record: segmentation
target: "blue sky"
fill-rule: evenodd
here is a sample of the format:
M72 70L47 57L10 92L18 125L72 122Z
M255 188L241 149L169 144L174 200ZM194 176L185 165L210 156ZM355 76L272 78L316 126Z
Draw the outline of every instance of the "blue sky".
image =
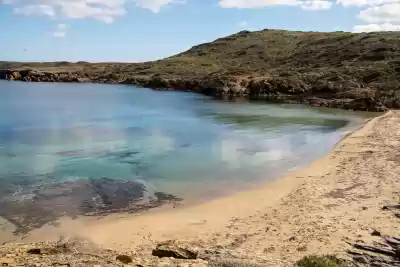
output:
M17 61L56 61L60 60L75 61L83 60L92 62L109 61L135 62L158 59L181 52L197 44L210 41L243 30L257 30L267 28L312 31L371 31L400 30L400 0L216 0L0 0L0 23L3 27L0 33L0 60Z

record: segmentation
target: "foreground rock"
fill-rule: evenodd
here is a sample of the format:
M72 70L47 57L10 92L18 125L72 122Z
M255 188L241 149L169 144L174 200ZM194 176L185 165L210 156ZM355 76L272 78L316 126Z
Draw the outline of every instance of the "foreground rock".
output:
M155 256L162 258L164 257L168 257L180 259L196 259L198 256L198 250L195 248L191 248L181 245L174 241L168 241L157 245L157 247L152 251L152 255Z
M383 267L396 266L400 266L400 237L392 237L388 236L382 238L382 242L372 245L368 245L361 243L356 243L350 244L354 249L347 251L351 255L354 262L359 265L366 266L379 266Z
M0 245L0 266L38 266L42 267L59 266L83 267L92 266L114 267L133 266L158 267L162 266L167 267L176 267L180 266L195 267L205 267L210 266L207 261L195 259L176 259L153 257L147 250L141 253L133 252L126 252L122 253L114 250L105 249L94 244L86 240L77 238L60 238L59 240L39 243L22 244L12 243L4 244Z
M0 245L0 262L1 266L41 266L45 267L50 266L103 266L107 267L118 266L124 266L124 264L116 259L117 253L111 250L102 249L88 242L76 239L76 240L61 239L55 242L51 242L32 244L6 244Z

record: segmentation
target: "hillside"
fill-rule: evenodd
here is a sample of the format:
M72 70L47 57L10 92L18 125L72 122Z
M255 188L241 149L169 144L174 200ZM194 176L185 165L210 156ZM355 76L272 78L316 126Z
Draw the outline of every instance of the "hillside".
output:
M265 30L254 32L243 31L236 34L207 43L196 46L185 52L162 60L142 63L99 63L93 64L85 62L71 63L65 62L43 63L26 63L0 62L0 69L8 70L0 72L0 77L35 81L28 77L38 75L39 81L85 81L113 83L137 84L154 88L173 88L183 90L189 90L212 95L244 95L272 100L304 102L319 106L339 107L355 109L382 110L386 107L391 108L400 108L400 100L397 96L400 84L400 32L357 33L334 32L330 33L312 32L297 32L278 30ZM11 78L12 70L33 69L44 73L24 71Z

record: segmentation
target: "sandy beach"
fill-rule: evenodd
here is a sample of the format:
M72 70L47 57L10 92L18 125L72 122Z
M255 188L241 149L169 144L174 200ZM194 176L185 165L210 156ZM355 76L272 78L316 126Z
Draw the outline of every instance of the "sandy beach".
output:
M79 236L103 247L134 253L136 257L148 258L156 243L167 240L175 240L204 249L224 249L240 258L258 259L276 266L286 266L305 255L314 254L343 254L347 247L346 241L362 240L366 241L379 240L379 237L370 236L373 230L378 230L385 235L393 235L400 230L399 219L394 216L392 212L385 212L381 210L384 205L397 203L399 199L400 183L400 111L391 111L381 116L371 119L359 129L345 137L329 154L305 168L287 175L259 189L248 191L199 205L132 215L113 215L102 218L63 219L55 226L49 225L31 232L24 238L24 242L32 242L55 239L61 236Z

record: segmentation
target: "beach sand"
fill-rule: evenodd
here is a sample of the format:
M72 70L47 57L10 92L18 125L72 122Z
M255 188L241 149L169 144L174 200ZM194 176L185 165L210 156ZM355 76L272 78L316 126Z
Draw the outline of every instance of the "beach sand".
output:
M400 232L399 220L390 212L381 211L383 205L398 203L400 194L400 111L391 111L381 116L370 120L364 126L347 136L327 155L303 169L291 173L256 190L247 191L198 205L132 215L126 214L112 215L102 218L94 218L62 219L57 226L51 225L31 231L25 238L23 242L33 242L57 238L61 235L66 236L78 235L99 245L121 251L134 251L136 256L149 256L153 247L159 242L172 239L207 249L226 249L237 255L254 259L261 259L277 266L285 266L305 255L332 253L343 254L347 247L346 241L362 240L367 241L380 240L370 234L375 229L384 234L392 235Z

